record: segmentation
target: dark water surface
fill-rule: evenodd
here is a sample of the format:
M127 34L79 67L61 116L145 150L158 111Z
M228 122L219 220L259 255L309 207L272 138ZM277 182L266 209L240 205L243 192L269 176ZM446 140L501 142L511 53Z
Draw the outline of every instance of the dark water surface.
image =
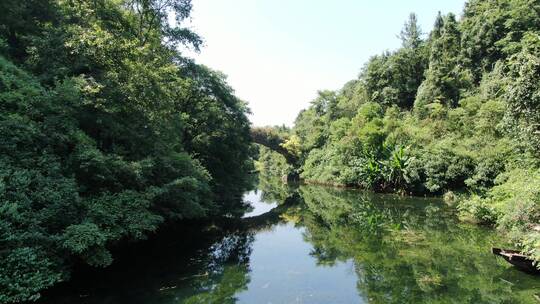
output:
M175 242L172 236L166 241L152 243L122 256L110 269L76 274L73 282L57 288L45 297L43 303L133 304L142 303L435 303L539 303L534 294L540 294L540 279L517 271L490 253L491 246L505 246L495 231L461 223L457 220L454 209L438 199L407 198L309 186L292 189L282 185L261 184L259 190L246 194L245 198L255 208L230 228L209 227L199 234L182 230L174 233L193 236L190 241Z

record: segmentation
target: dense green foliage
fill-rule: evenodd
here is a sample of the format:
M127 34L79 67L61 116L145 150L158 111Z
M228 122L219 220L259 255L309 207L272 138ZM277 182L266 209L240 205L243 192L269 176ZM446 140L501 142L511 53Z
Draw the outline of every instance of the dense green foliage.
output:
M193 63L181 55L179 49L189 47L198 49L202 38L180 25L189 15L192 6L189 0L164 1L160 0L59 0L33 1L5 0L0 3L0 151L0 303L37 299L41 290L68 278L73 264L82 262L95 266L107 266L112 262L111 247L120 242L142 240L166 222L237 214L243 206L238 199L248 183L246 172L251 171L249 126L246 105L234 96L223 75ZM176 22L169 22L172 15Z
M460 207L464 217L483 223L494 224L514 240L515 244L540 261L540 197L534 187L538 182L540 133L540 3L530 0L469 0L461 19L452 14L437 16L433 30L427 35L422 35L413 13L401 33L402 47L397 50L372 57L364 67L358 78L347 83L341 90L320 92L309 108L299 114L290 135L298 138L301 163L298 169L305 181L337 185L355 186L373 190L418 194L441 194L451 191L465 194Z

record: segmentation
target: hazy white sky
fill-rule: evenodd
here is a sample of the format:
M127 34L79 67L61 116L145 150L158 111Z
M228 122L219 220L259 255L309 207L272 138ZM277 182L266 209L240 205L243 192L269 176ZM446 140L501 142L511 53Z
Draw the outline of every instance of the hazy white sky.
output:
M205 44L200 53L192 55L198 62L225 73L237 96L248 102L252 112L250 119L255 126L284 124L290 126L301 109L306 108L319 90L341 88L347 81L356 78L363 64L373 55L399 47L400 42L397 37L410 12L416 12L421 26L425 33L431 29L437 12L461 14L465 0L333 0L193 0L191 28L204 38Z

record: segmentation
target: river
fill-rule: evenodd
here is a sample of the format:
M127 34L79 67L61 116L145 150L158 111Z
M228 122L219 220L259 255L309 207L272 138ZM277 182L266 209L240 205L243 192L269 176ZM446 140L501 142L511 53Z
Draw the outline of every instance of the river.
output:
M417 198L375 194L349 190L340 190L314 186L287 187L283 184L261 184L257 190L246 194L244 199L254 207L241 219L226 227L208 227L189 241L179 243L169 236L165 242L150 243L124 256L109 269L76 275L71 283L56 288L44 298L43 303L133 304L142 303L360 303L539 303L534 296L540 293L540 279L516 270L490 253L491 246L507 246L494 230L460 222L453 207L436 198ZM187 229L174 233L194 234Z

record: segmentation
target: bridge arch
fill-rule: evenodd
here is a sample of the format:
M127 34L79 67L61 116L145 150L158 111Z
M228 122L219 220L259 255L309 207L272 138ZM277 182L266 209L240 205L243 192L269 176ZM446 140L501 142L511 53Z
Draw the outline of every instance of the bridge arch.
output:
M285 182L295 182L300 181L300 173L299 175L300 161L298 156L291 153L282 145L286 142L286 139L279 135L276 131L271 128L251 128L251 137L253 142L266 147L273 151L283 155L287 163L292 166L292 170L281 178Z
M291 153L286 149L284 148L282 144L285 143L286 139L282 137L276 132L270 128L255 127L251 129L251 137L254 143L259 144L266 147L271 150L280 154L285 157L287 163L291 165L296 168L299 160L297 156Z

